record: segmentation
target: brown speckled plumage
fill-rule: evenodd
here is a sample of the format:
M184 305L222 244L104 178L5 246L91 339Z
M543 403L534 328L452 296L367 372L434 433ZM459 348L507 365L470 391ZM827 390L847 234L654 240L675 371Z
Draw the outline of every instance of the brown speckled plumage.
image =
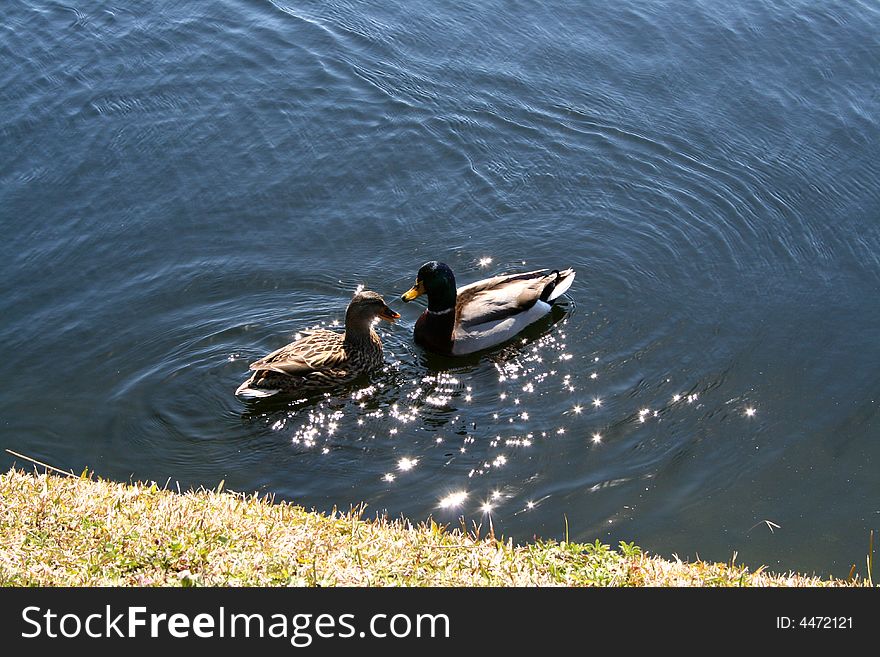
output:
M388 308L381 296L374 292L364 291L356 294L347 308L344 333L321 329L304 331L302 337L250 364L253 375L236 390L236 395L244 397L264 397L280 394L292 394L308 392L320 388L347 383L381 365L384 360L381 339L372 326L376 317L391 321L400 316Z

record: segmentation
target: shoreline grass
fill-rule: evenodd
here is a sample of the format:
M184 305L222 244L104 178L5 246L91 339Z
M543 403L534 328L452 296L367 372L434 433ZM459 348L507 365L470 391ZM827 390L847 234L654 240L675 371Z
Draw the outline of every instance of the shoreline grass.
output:
M275 503L263 497L218 490L176 492L148 483L124 484L86 477L64 477L12 469L0 477L0 586L619 586L868 586L858 575L849 581L790 573L777 574L732 563L687 562L648 555L633 544L623 543L614 549L597 541L591 544L549 541L518 546L491 536L482 538L429 521L415 526L403 520L364 519L362 508L343 513L320 514L289 503Z

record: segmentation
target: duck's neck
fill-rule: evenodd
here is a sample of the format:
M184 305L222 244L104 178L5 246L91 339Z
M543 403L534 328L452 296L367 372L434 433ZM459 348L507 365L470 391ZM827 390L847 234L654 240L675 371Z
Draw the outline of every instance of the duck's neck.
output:
M457 297L457 292L454 284L428 294L428 307L427 312L431 315L435 316L450 315L454 314Z
M344 338L344 343L349 346L364 346L374 344L379 340L378 335L374 330L370 329L366 331L350 331L346 330Z
M350 346L360 346L373 344L378 341L378 335L372 327L372 321L365 321L354 318L347 317L345 326L344 343Z

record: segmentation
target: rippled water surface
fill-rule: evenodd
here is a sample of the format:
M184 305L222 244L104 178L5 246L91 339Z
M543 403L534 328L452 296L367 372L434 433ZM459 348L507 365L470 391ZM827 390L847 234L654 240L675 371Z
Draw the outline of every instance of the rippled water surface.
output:
M78 473L87 466L101 476L257 491L326 511L365 501L369 513L488 526L513 539L552 538L630 540L655 553L748 563L842 576L865 561L870 529L880 529L880 303L880 129L880 9L858 0L709 2L384 2L265 0L127 3L24 1L0 8L0 191L0 345L0 446ZM501 348L456 361L430 355L413 345L410 333L422 306L396 301L426 259L445 260L463 284L498 272L572 266L579 275L552 315ZM403 316L396 326L382 325L387 367L362 386L285 404L246 405L232 395L251 362L310 326L340 324L350 295L361 283L384 294ZM3 452L0 467L26 463Z

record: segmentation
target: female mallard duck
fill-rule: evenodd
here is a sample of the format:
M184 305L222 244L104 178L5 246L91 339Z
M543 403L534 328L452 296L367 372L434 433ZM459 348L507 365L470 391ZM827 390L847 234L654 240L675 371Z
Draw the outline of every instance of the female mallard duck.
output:
M304 331L302 337L250 364L253 375L236 390L236 395L247 398L269 397L278 393L295 393L335 383L346 383L382 363L382 346L380 338L372 326L377 317L393 323L400 315L389 308L380 294L370 291L361 291L353 297L346 312L344 333L320 329Z
M408 302L424 294L428 295L428 308L417 320L414 331L415 341L428 350L447 355L464 355L494 346L506 341L550 311L552 302L568 290L576 275L571 268L560 271L547 269L518 274L503 275L478 281L457 289L453 272L446 264L434 260L423 265L418 272L415 285L402 296L403 301Z

